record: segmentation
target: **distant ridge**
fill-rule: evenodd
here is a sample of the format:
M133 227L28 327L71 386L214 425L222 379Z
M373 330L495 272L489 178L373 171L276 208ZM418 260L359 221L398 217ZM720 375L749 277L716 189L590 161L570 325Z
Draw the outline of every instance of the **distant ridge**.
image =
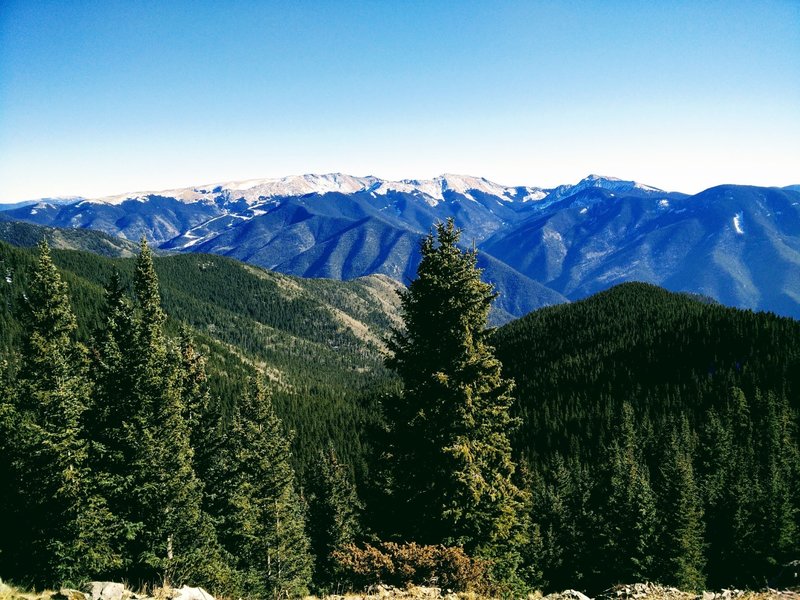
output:
M800 318L800 190L732 185L717 186L691 196L628 180L591 174L575 184L552 188L500 185L481 177L447 174L427 180L387 180L334 173L210 184L172 190L126 194L63 204L42 201L4 212L10 218L55 227L93 229L136 242L142 236L164 250L220 254L288 274L346 280L370 274L383 274L405 283L414 278L419 258L418 243L435 222L453 218L463 231L462 242L478 250L485 279L495 284L498 290L497 315L506 320L542 306L580 299L617 283L642 281L709 297L730 306L771 311Z

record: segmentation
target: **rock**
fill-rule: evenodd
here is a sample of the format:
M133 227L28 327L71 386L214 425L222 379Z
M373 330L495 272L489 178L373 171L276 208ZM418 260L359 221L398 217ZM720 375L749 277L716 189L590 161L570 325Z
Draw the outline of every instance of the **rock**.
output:
M92 581L84 589L90 594L91 600L123 600L133 597L133 593L125 589L124 584L108 581Z
M564 591L550 594L544 597L543 600L592 600L584 594L578 591L569 589Z
M171 598L174 600L215 600L214 597L202 588L198 587L190 587L185 585L179 589L173 590Z

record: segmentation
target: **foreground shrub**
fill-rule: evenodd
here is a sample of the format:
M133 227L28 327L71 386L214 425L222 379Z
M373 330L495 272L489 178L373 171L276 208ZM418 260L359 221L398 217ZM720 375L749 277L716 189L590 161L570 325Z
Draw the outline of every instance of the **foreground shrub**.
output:
M414 543L399 544L392 542L382 542L375 546L366 543L363 547L349 544L334 552L333 558L347 583L355 590L377 584L387 584L402 587L409 585L432 585L456 591L483 591L487 580L488 561L471 558L464 553L463 549L456 547L421 545Z

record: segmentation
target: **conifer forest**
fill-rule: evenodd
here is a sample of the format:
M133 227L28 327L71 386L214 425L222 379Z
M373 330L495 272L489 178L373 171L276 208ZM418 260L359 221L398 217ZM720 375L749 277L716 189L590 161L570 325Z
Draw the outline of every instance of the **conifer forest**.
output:
M593 593L622 582L654 581L686 590L765 587L787 562L800 558L800 321L725 307L707 298L670 292L648 284L627 283L574 303L540 309L495 330L487 325L495 292L476 266L477 253L460 245L460 232L450 219L421 240L418 275L406 288L376 277L350 281L306 280L276 274L215 255L155 255L144 240L132 258L112 258L88 252L0 245L0 579L37 589L91 581L124 581L136 586L189 583L228 598L259 599L340 593L379 584L437 584L496 597L522 597L534 590L578 589Z

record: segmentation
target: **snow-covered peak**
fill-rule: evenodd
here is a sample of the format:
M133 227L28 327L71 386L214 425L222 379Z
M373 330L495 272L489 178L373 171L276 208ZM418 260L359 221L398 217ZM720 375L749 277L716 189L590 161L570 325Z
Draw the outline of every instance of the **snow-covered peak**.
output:
M477 191L506 200L512 200L514 195L514 189L491 182L486 179L466 175L444 174L429 180L408 179L399 181L383 181L375 191L379 193L385 193L391 191L422 194L434 203L444 201L444 193L450 191L474 200L471 192Z
M227 193L232 199L243 199L249 203L257 203L264 200L279 197L288 197L335 192L350 194L365 190L374 185L377 179L373 177L358 177L337 173L330 174L311 174L283 177L211 183L189 188L183 188L159 191L138 192L100 198L95 200L111 204L119 204L127 200L144 200L153 195L175 198L188 203L212 199Z
M558 187L553 190L548 198L549 202L567 197L589 188L599 188L614 192L633 192L644 195L655 194L664 194L663 190L634 181L630 180L624 180L613 177L591 174L574 185L563 185Z
M346 194L351 194L366 190L378 180L373 177L356 177L339 173L330 174L310 174L273 179L251 180L243 182L231 182L223 184L217 184L213 186L234 192L246 192L248 196L256 193L261 197L268 198L286 196L300 196L308 194L322 194L335 192Z
M618 178L593 174L591 174L578 183L576 187L598 187L618 191L628 191L632 189L636 189L646 192L654 192L663 193L663 190L634 181L623 180Z
M369 193L377 196L393 192L418 195L431 206L443 201L449 192L470 200L476 200L476 193L484 194L506 202L536 202L547 200L547 204L591 187L606 189L615 192L662 193L658 189L635 182L596 175L590 175L575 185L564 185L550 191L535 187L501 185L482 177L454 174L445 174L429 179L386 180L371 176L360 177L339 173L330 173L209 183L200 186L154 191L137 192L99 198L88 201L112 204L120 204L126 201L145 201L154 196L173 198L186 203L202 202L237 201L242 200L251 205L256 205L276 199L301 196L312 194L340 193L344 194Z
M325 174L309 174L286 177L210 183L194 187L158 191L138 192L100 198L89 201L117 204L127 201L144 201L153 196L169 197L188 203L205 201L213 202L221 196L234 201L242 199L249 204L259 204L274 198L294 197L312 194L323 194L335 192L345 194L368 192L379 195L395 192L421 195L428 204L434 205L445 200L445 192L451 192L475 201L473 193L478 192L506 201L538 201L546 196L547 192L539 188L503 186L483 178L466 175L446 174L427 180L408 179L396 181L384 180L373 176L359 177L338 173Z
M501 197L514 195L512 193L513 188L511 188L494 183L486 179L463 175L449 174L445 174L436 179L441 180L443 188L450 190L454 192L466 195L471 191L479 191L489 195Z
M372 190L380 195L391 191L404 193L419 194L425 197L429 204L435 204L445 199L445 192L455 193L475 201L474 192L479 192L506 201L520 200L524 201L539 200L548 194L539 188L504 186L490 181L485 178L466 175L450 174L444 174L434 178L426 180L408 179L397 181L382 181Z

